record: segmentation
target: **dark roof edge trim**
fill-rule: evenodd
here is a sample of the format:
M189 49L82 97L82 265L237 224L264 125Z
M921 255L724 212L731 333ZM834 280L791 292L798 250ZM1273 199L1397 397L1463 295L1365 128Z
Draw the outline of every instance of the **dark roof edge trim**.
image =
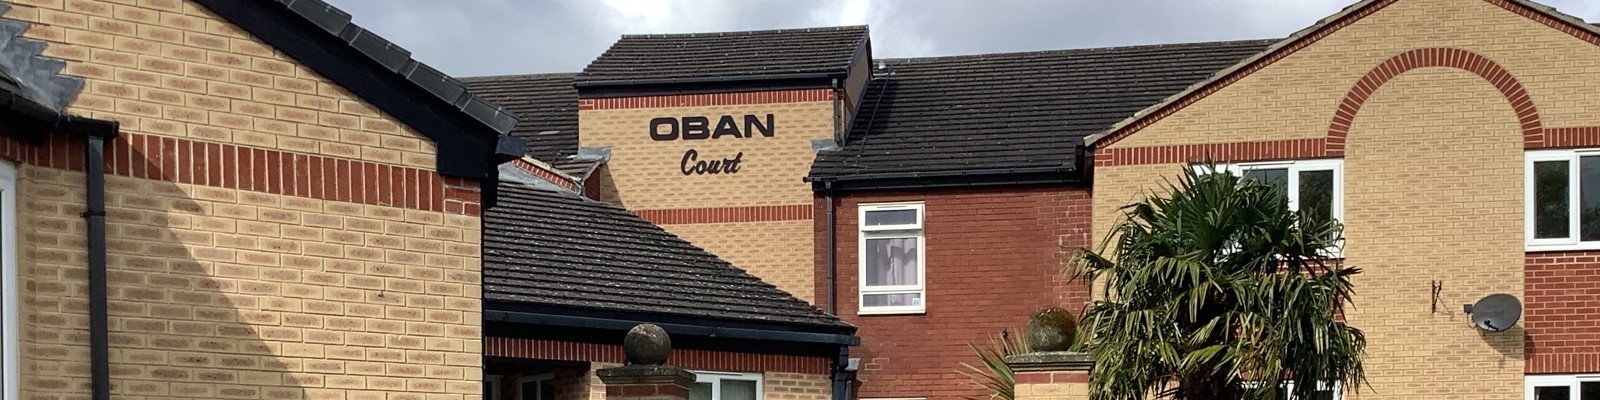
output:
M437 170L441 175L477 179L493 179L496 164L507 160L496 152L499 147L511 147L501 138L516 124L516 119L496 106L470 93L453 78L410 58L410 53L349 22L349 15L320 0L195 0L202 6L332 82L379 109L435 142Z
M836 345L847 346L856 346L860 344L859 337L847 334L835 334L737 328L671 323L654 323L673 335L679 335L722 338ZM641 322L635 321L605 318L493 310L484 310L483 315L484 321L532 324L557 327L603 329L608 330L627 331Z
M654 85L675 85L738 82L750 82L784 80L806 80L840 78L849 74L847 72L775 74L689 78L636 79L626 80L611 80L577 81L575 85L578 89L623 86Z
M911 189L957 188L1049 184L1073 184L1087 182L1087 177L1077 174L1077 169L1068 167L1051 168L1009 169L978 171L966 175L944 174L921 174L924 176L897 176L914 174L890 174L860 175L847 177L807 179L812 183L814 192L828 192Z
M1015 168L973 169L950 171L918 172L874 173L819 177L815 176L808 176L803 179L807 182L841 182L898 179L933 178L972 176L1005 175L1022 174L1049 173L1054 172L1069 173L1077 170L1076 166L1067 165L1063 166Z

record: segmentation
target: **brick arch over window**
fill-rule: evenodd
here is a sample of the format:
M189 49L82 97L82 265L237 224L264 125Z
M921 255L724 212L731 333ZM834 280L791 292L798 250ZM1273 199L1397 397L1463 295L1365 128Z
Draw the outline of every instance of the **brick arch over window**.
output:
M1460 69L1477 75L1496 87L1508 101L1516 112L1522 128L1525 148L1546 147L1544 130L1537 109L1528 93L1513 75L1492 60L1467 50L1448 48L1426 48L1410 50L1384 61L1361 78L1347 93L1334 116L1324 143L1324 154L1328 156L1343 156L1345 148L1345 142L1351 125L1364 102L1389 80L1414 69L1428 67L1444 67Z

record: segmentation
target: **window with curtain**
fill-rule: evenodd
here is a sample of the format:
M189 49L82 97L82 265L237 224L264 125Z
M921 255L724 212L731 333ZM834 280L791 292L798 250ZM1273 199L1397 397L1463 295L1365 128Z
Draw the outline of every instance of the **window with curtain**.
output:
M1528 152L1526 156L1525 185L1527 250L1585 250L1600 249L1600 149L1562 150Z
M923 204L879 204L859 206L859 226L860 231L859 314L921 313L925 311L925 283L923 213Z

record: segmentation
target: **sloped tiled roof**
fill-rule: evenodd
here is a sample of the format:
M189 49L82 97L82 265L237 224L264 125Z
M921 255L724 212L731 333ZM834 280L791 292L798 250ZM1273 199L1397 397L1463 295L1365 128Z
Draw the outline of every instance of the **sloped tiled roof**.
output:
M583 70L577 77L578 84L621 84L699 79L736 80L755 80L803 75L846 75L850 62L867 39L868 29L864 26L710 33L633 35L625 35Z
M490 303L540 306L583 311L660 315L716 321L773 324L813 330L852 329L840 320L616 206L579 197L574 194L503 183L499 192L499 203L484 213L483 298Z
M576 152L579 145L578 127L577 92L573 85L575 73L553 73L547 74L475 77L460 79L471 92L503 108L519 119L509 133L524 140L527 154L543 161L554 163Z
M885 60L891 75L871 80L843 147L818 154L810 179L953 173L983 170L1071 170L1075 165L1075 147L1084 136L1093 134L1263 49L1277 40L1254 40Z

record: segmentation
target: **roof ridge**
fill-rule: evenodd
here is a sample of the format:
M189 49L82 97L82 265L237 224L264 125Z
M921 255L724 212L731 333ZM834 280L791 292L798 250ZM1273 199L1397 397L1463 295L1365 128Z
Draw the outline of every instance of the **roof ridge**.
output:
M955 60L1034 55L1068 54L1094 52L1117 51L1135 49L1151 49L1185 47L1197 47L1203 45L1241 44L1275 43L1283 39L1281 38L1273 39L1250 39L1196 42L1184 42L1114 46L1021 51L937 56L894 58L880 58L873 61L896 62L932 61Z
M676 33L634 34L624 34L621 38L683 38L706 37L721 37L760 34L799 33L828 32L838 32L854 30L867 31L868 25L842 25L838 26L796 28L732 31L700 32Z
M549 73L533 73L515 74L456 77L456 79L464 82L469 81L486 81L499 80L522 79L545 78L557 78L565 76L571 76L575 77L580 72L553 72Z

